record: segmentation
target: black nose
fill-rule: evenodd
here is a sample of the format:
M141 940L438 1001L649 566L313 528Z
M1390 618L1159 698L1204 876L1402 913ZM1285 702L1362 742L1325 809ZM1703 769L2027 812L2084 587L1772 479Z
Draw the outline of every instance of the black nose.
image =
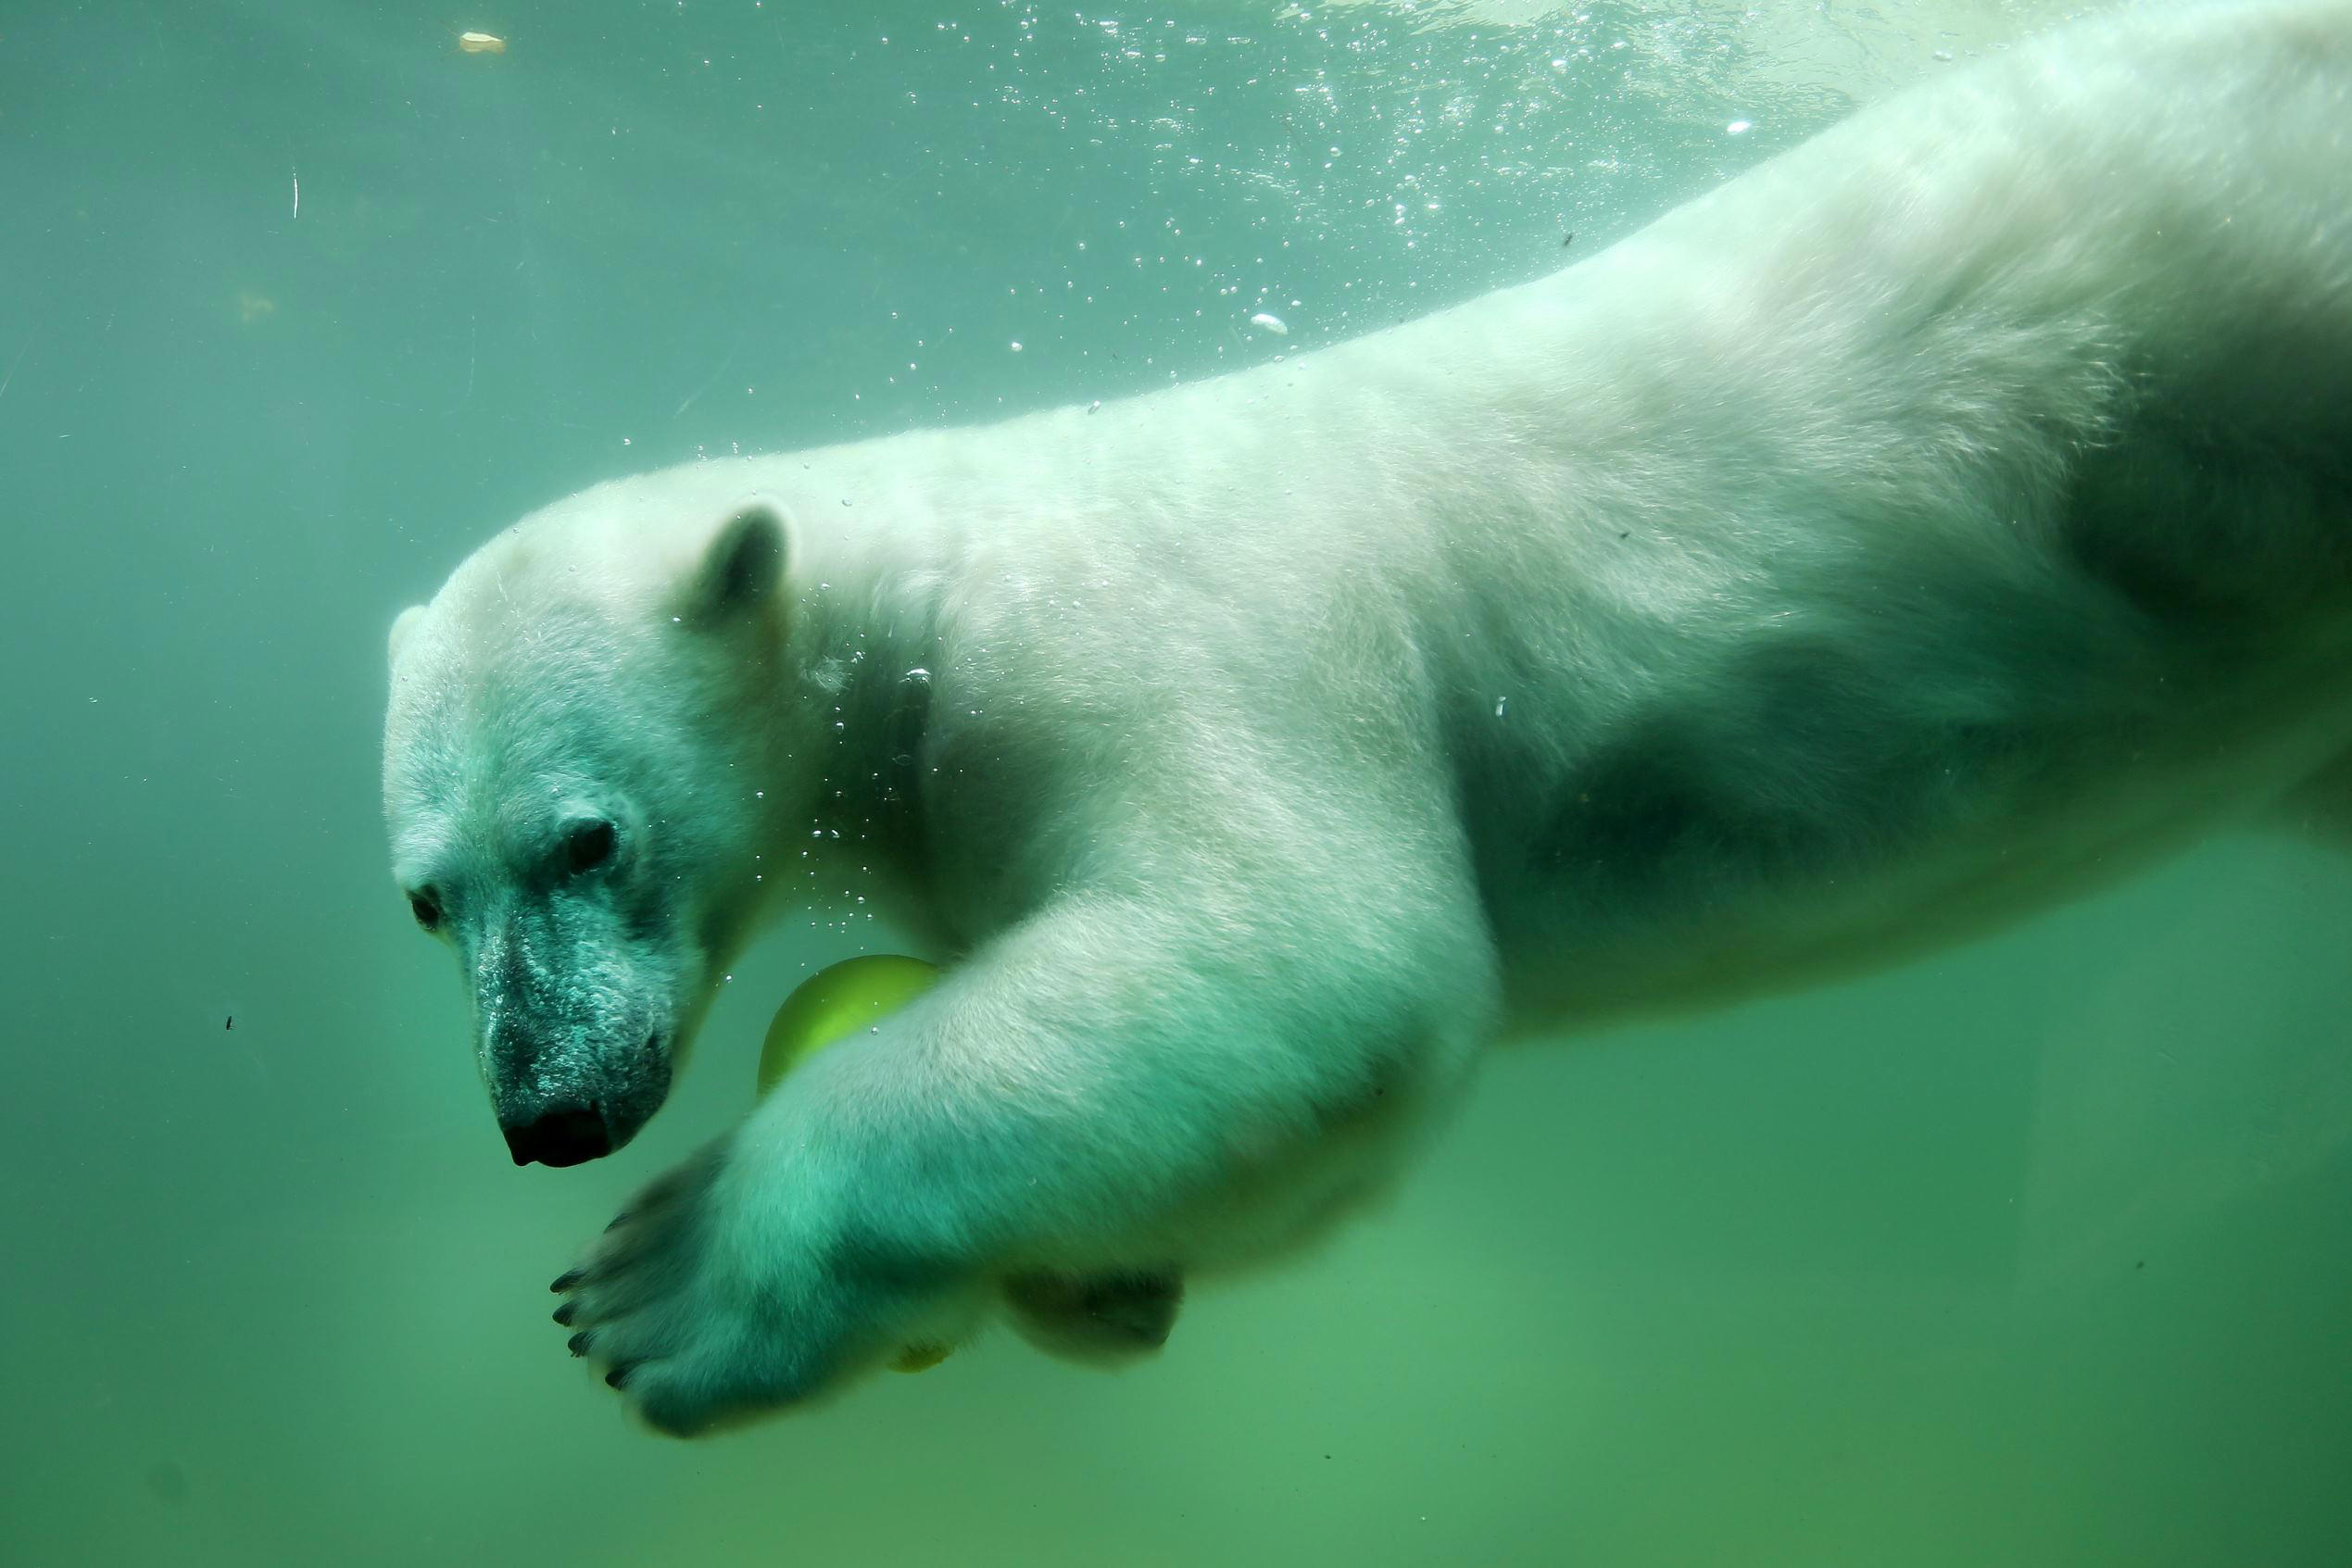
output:
M519 1167L535 1161L550 1167L567 1167L607 1155L611 1148L608 1129L597 1107L593 1103L585 1109L552 1110L526 1124L502 1128L514 1161Z

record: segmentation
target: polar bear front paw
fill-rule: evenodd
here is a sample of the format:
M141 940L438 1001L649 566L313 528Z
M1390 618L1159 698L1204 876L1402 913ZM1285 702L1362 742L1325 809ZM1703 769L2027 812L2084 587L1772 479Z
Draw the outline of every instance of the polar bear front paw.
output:
M573 1329L569 1348L605 1366L605 1381L624 1395L653 1427L674 1436L692 1436L806 1399L851 1370L883 1341L883 1293L844 1275L837 1262L799 1238L828 1234L828 1226L782 1223L773 1192L747 1202L744 1182L728 1180L733 1140L721 1140L649 1185L613 1221L586 1262L558 1278L551 1288L567 1297L554 1321Z

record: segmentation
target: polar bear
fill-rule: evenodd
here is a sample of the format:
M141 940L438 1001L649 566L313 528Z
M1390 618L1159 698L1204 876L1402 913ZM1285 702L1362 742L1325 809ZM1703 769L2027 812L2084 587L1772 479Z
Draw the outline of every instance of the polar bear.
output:
M2205 829L2287 801L2340 821L2352 714L2352 0L2290 2L2094 21L1869 111L1559 274L1337 347L1118 404L620 480L557 503L499 534L394 628L384 779L396 875L420 922L453 947L473 999L476 1051L515 1160L561 1166L620 1148L657 1109L728 961L777 908L862 897L950 965L943 983L863 1039L805 1066L730 1135L646 1191L559 1286L572 1341L657 1428L685 1434L833 1390L909 1345L953 1342L1001 1310L1050 1348L1107 1358L1158 1343L1184 1277L1281 1253L1386 1184L1492 1041L1844 974L1967 935L2112 877Z

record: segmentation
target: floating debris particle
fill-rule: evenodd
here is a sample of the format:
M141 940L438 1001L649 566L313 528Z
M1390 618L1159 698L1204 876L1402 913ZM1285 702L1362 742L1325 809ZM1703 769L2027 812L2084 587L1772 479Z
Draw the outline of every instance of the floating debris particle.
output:
M502 37L484 32L469 31L459 33L458 42L460 51L469 54L503 54L508 46Z
M1278 316L1266 312L1259 312L1250 317L1250 324L1277 335L1287 335L1289 331L1287 324Z

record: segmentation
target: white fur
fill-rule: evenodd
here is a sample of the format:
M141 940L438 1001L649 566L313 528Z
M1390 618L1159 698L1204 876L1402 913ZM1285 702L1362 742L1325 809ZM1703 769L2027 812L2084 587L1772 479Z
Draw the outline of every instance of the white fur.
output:
M526 519L461 569L397 649L385 779L401 878L468 889L457 937L471 964L528 921L560 1062L660 1019L675 1050L758 909L849 890L880 901L956 961L947 983L857 1047L821 1056L711 1154L640 1204L586 1269L573 1320L654 1422L674 1431L818 1392L907 1342L963 1332L1002 1282L1028 1271L1205 1270L1277 1250L1384 1179L1487 1041L1849 972L2044 904L2296 788L2352 744L2352 0L2298 1L2092 23L1873 110L1557 275L1334 349L1126 403L615 482ZM602 801L660 862L655 937L623 937L589 902L532 915L527 847L552 798ZM782 519L782 589L714 626L696 621L692 583L747 503Z

